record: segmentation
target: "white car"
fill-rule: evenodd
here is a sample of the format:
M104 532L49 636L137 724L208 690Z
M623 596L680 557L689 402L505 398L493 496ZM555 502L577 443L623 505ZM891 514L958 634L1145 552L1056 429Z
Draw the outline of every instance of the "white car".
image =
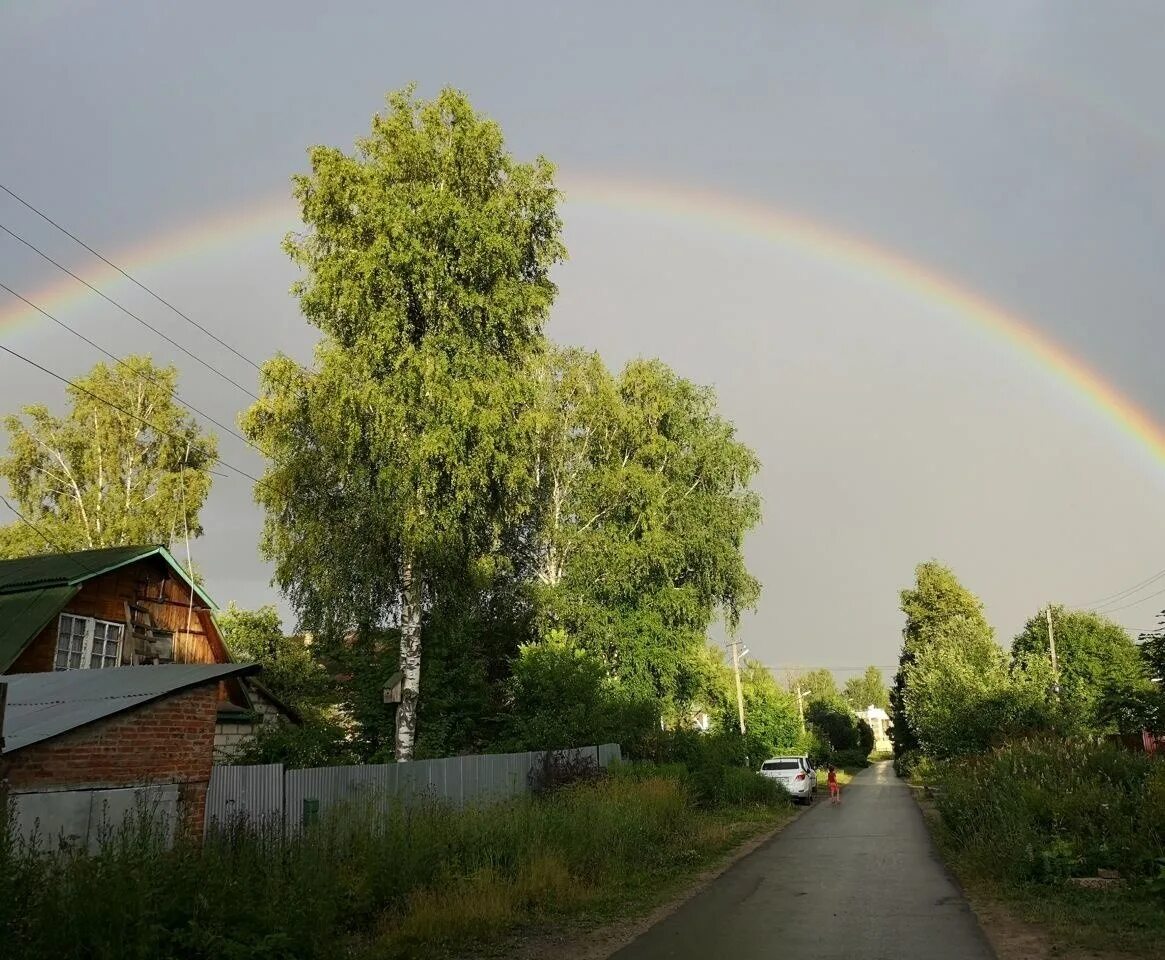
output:
M807 756L796 756L778 757L764 761L760 771L763 776L776 780L783 785L795 802L812 803L817 787L817 774Z

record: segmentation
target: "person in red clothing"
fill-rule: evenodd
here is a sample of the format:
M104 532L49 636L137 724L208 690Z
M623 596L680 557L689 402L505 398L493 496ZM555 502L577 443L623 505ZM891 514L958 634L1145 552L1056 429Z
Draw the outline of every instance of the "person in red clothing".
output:
M828 775L827 779L832 805L838 805L841 803L840 792L840 787L835 767L831 764L828 768Z

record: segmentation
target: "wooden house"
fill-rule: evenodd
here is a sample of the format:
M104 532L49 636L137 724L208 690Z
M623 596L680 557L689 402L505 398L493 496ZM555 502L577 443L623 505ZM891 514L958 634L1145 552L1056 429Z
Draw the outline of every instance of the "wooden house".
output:
M215 604L163 546L124 546L57 554L47 554L0 561L0 675L170 664L226 664L234 662L214 619ZM298 722L298 718L257 682L234 675L220 684L216 749L222 760L253 736L255 724L276 717Z

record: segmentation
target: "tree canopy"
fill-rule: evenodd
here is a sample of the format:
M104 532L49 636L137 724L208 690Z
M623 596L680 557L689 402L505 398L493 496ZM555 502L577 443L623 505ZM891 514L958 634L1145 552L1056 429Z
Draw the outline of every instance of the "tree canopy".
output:
M949 635L949 626L958 623L958 631L967 637L991 639L993 632L985 619L981 600L962 585L951 570L936 561L928 561L917 565L915 572L915 585L900 592L900 603L905 619L902 651L898 670L890 697L892 726L891 733L896 757L919 747L919 737L912 720L906 697L908 668L915 662L920 651L940 635Z
M199 537L203 530L199 517L212 483L210 470L217 453L216 439L203 431L175 398L177 371L173 366L158 367L146 356L131 356L115 365L99 363L66 389L69 411L60 417L42 405L29 406L3 421L9 435L9 454L0 461L0 475L6 480L18 510L37 530L19 520L0 530L0 557L135 544L170 544L186 536Z
M542 615L548 626L563 629L602 658L629 688L679 709L698 692L698 665L709 625L718 616L734 627L741 611L754 603L760 587L745 567L742 549L744 537L759 519L759 499L748 487L759 466L753 452L736 437L734 427L717 413L714 392L688 382L658 360L635 360L614 378L596 355L570 349L550 353L538 408L539 445L535 468L541 506L535 534Z
M1137 646L1122 626L1092 611L1070 610L1056 604L1051 611L1059 671L1058 711L1062 722L1070 729L1097 731L1106 726L1098 711L1107 693L1114 690L1129 691L1148 688L1144 662ZM1055 681L1050 672L1050 649L1046 611L1042 609L1028 620L1011 647L1015 670L1050 686Z
M869 666L863 674L851 678L846 681L843 692L845 699L854 710L860 712L871 706L887 709L889 705L889 690L881 670L875 666Z
M262 396L243 420L249 435L273 455L256 497L268 510L263 547L305 626L334 634L399 623L404 698L397 710L395 755L402 760L413 756L420 680L422 620L446 565L461 566L495 550L505 518L520 511L531 495L529 412L536 396L535 370L545 348L542 329L556 292L549 269L564 257L552 166L542 159L520 164L507 154L499 125L477 114L463 93L445 89L432 101L418 99L411 88L388 96L388 107L351 154L321 145L310 150L311 173L295 178L295 192L307 230L287 237L286 250L306 275L294 288L305 317L324 333L311 370L278 356L262 369Z

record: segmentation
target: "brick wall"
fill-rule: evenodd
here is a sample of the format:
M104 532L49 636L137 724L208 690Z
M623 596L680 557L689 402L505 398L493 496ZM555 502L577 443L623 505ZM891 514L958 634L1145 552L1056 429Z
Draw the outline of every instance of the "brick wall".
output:
M200 836L205 812L205 799L212 766L218 693L217 684L207 684L142 706L7 755L7 778L11 789L17 793L37 790L132 786L143 784L180 784L184 824Z

